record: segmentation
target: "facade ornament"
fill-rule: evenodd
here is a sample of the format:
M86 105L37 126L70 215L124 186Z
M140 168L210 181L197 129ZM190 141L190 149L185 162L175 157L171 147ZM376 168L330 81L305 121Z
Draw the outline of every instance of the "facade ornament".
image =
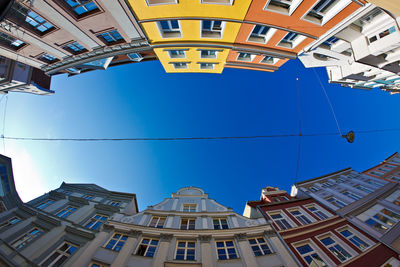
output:
M142 236L142 231L136 230L130 230L129 235L135 238L138 238L141 234Z
M239 241L247 241L247 234L245 233L237 233L239 234L235 234L234 237Z
M277 235L275 230L272 229L272 228L269 230L265 230L264 233L266 235L269 237L272 237Z
M198 238L201 243L209 243L211 241L212 237L211 235L199 235Z
M160 242L170 242L172 240L173 236L173 234L164 234L164 233L160 235Z

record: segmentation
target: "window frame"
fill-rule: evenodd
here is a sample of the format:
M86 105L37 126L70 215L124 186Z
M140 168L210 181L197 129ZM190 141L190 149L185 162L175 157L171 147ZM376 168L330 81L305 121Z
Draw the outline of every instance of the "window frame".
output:
M38 227L34 226L24 233L20 235L12 241L11 240L10 244L14 249L18 250L22 249L28 245L29 245L29 243L33 242L38 238L44 234L44 230ZM32 234L30 233L34 231L37 230L38 232L38 234ZM16 246L17 241L18 242L21 242L21 244ZM26 239L23 237L27 236L27 238ZM19 245L24 244L21 246Z
M58 261L60 259L64 256L67 257L66 260L61 263L62 264L66 262L71 256L75 254L78 249L79 251L79 246L70 242L66 241L64 241L51 252L53 253L49 253L49 255L43 259L39 265L41 266L56 253L60 254L48 265L46 266L54 266ZM67 251L72 247L74 247L76 249L69 255L64 251L59 250L66 244L68 245L68 250L65 251Z
M18 224L18 222L19 224L22 220L23 219L18 216L15 215L13 216L1 223L0 224L0 230L7 227ZM16 222L12 222L16 220L17 220Z
M219 260L225 260L238 259L240 258L236 247L235 240L231 239L225 239L223 240L215 240L215 246L217 258ZM226 259L221 259L219 255L218 250L222 250L222 248L225 252ZM233 248L235 253L235 257L231 257L228 250ZM224 246L220 247L218 247L218 242L223 242ZM232 242L233 245L231 246L227 246L226 242Z
M165 224L167 220L167 216L163 216L153 215L150 220L148 226L148 227L157 228L161 229L164 228ZM152 226L153 219L154 221L157 217L157 221L154 224L154 226ZM159 225L161 219L162 221L163 219L162 225Z
M283 210L277 210L273 211L268 211L267 213L270 218L275 225L280 229L278 230L287 230L296 227L294 222L287 216ZM275 215L279 215L283 218L273 219L275 218L271 217ZM283 221L282 220L286 222L290 227L288 227L282 222L279 221ZM277 220L278 221L280 222L278 224ZM283 225L284 227L281 226Z
M355 246L362 251L365 251L371 248L375 243L364 235L358 231L348 225L341 227L334 230L339 234L339 235L346 239ZM367 247L363 248L360 246L355 243L357 243L360 241L356 240L354 241L351 239L355 237L359 239L363 242L368 245ZM351 235L350 236L346 236L341 232L346 231L347 231L351 233Z
M194 240L179 240L179 238L176 242L174 258L174 260L185 261L196 261L196 243L198 243ZM184 250L183 259L179 259L177 258L178 252L178 250ZM192 251L192 250L194 251L193 258L194 259L187 259L188 257L188 250ZM183 247L179 247L179 243L185 243L185 246ZM194 245L194 247L189 247L188 245L189 243L193 243Z
M225 21L216 19L217 20L201 20L200 23L200 38L207 39L222 39L223 37L226 23ZM206 22L210 22L210 28L205 29L204 23ZM216 30L215 31L214 27L220 27L220 29ZM221 23L220 24L219 26L215 26L216 22L218 22L217 24Z
M252 237L248 237L249 246L250 246L253 252L253 255L256 257L260 256L269 255L274 253L269 243L265 237L263 236L254 236ZM270 253L266 253L264 248L261 246L266 245L269 252ZM259 248L258 249L257 251L260 251L260 255L256 255L256 252L254 248L255 247ZM255 243L251 244L250 240L255 240ZM263 238L263 242L260 242L259 239Z
M316 236L316 238L321 244L323 246L330 251L331 254L342 263L346 262L351 259L355 257L357 254L353 249L344 242L341 239L331 232L327 232L320 235ZM331 244L325 245L325 244L322 240L326 239L329 238L334 242ZM339 252L346 258L343 260L333 252L335 251ZM343 253L338 247L342 249L346 253L350 256L346 257Z
M197 212L197 204L187 203L183 203L182 206L182 211L185 212L191 212L189 213ZM194 206L194 210L193 208Z
M42 210L55 203L57 201L52 199L48 198L50 199L46 199L45 201L40 202L40 204L36 205L35 204L35 208ZM43 207L39 207L43 205L44 205L46 206ZM49 203L50 202L52 203Z
M134 255L144 257L153 258L157 252L158 246L159 246L160 240L159 238L147 237L142 237L141 241L139 242L134 254ZM150 256L146 255L149 250L149 247L155 247L153 254ZM140 249L141 249L141 246L146 246L145 250L143 254L143 255L138 254ZM144 244L143 241L145 240L149 240L148 244ZM156 245L152 244L152 241L157 241L157 243Z
M294 207L296 208L291 208L286 210L299 222L301 226L306 225L313 224L311 223L315 222L314 218L311 217L304 211L299 207ZM293 212L300 212L297 215L293 214Z
M319 248L311 239L307 239L309 240L305 240L292 244L292 245L297 253L298 253L304 262L309 266L310 266L310 262L309 264L305 257L309 257L312 259L311 263L315 261L314 260L313 254L317 255L320 260L326 265L324 266L330 266L326 263L329 262L326 260L330 258L322 251ZM300 247L305 247L303 246L308 246L313 250L302 254L299 250ZM317 264L316 262L316 266L320 266Z
M213 225L213 229L216 230L223 230L230 229L227 217L213 217L212 219ZM225 220L226 224L223 224L222 221L223 220ZM218 221L218 225L215 224L215 221ZM226 228L224 228L225 226L226 225ZM217 229L216 227L217 225Z
M117 252L121 251L126 242L128 238L128 235L119 232L115 232L108 240L104 245L103 247L108 250L116 251ZM116 243L110 245L110 242L112 242L114 239L114 241ZM119 237L114 237L117 235L119 235ZM121 243L122 243L122 245L118 245ZM110 249L109 244L111 247Z
M183 230L196 230L196 218L187 218L183 217L183 219L181 216L180 223L180 228L178 229ZM184 229L183 226L184 225L186 224L183 224L184 219L185 220L187 221L186 226ZM193 228L190 227L193 226ZM192 222L194 223L189 223Z
M168 25L168 29L164 29L162 25L161 21L159 21L155 22L159 31L161 38L165 39L168 38L181 38L182 36L182 32L180 22L180 20L174 19L172 20L162 20L163 22L166 21ZM176 21L178 26L178 28L174 28L172 24L172 21Z
M78 206L74 206L74 205L69 204L64 207L56 212L55 215L56 216L60 218L64 218L64 219L68 218L71 214L75 213L79 208Z
M126 42L124 37L116 28L112 28L110 29L109 29L101 31L95 33L96 37L101 41L107 46L112 46L118 44L124 43ZM110 42L104 37L104 36L106 34L114 40ZM115 36L110 33L115 32L122 38L120 39L116 38Z
M96 0L89 0L89 1L94 3L97 7L96 9L80 14L79 14L73 10L75 9L69 5L65 0L52 0L58 5L66 12L77 21L79 21L99 14L105 12Z
M94 215L87 220L83 226L88 229L95 230L100 230L98 229L102 227L102 225L108 221L109 217L108 215L101 214L99 213L95 213ZM94 218L97 216L106 217L106 220L98 219ZM95 228L92 227L95 226L100 222L101 224ZM92 223L92 226L90 227L87 226L91 223Z

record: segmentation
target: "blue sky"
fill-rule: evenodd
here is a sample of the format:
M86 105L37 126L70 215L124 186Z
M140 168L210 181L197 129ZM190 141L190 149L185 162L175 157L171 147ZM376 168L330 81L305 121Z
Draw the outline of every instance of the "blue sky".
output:
M302 133L318 133L337 132L336 125L327 101L312 69L305 69L298 60L291 60L275 73L270 73L226 68L222 74L166 74L159 62L146 62L110 68L106 71L96 71L68 78L64 75L53 77L52 88L57 93L52 96L40 96L17 93L9 93L5 129L5 136L65 138L162 137L243 136L252 135L289 134L298 133L298 116L296 78L300 78ZM296 178L298 137L283 138L223 140L167 141L108 142L61 142L5 141L5 154L12 157L17 188L23 200L27 201L59 186L63 182L95 183L110 190L136 193L140 210L159 202L181 187L190 185L202 187L211 197L239 213L243 212L246 200L259 200L261 189L266 186L276 186L289 191ZM311 178L351 166L356 170L362 171L383 160L396 151L400 151L399 132L357 134L354 144L350 144L338 136L302 137L302 143L298 181ZM369 91L347 88L328 83L325 69L315 69L322 80L333 105L342 131L396 128L400 126L399 110L400 96L376 90ZM0 119L3 115L5 100L0 103Z

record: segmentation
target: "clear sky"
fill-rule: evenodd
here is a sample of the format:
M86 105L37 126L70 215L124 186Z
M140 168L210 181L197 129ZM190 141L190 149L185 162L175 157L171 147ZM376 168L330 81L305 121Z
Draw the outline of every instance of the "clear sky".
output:
M96 71L68 78L64 75L53 77L52 88L57 93L52 96L40 96L17 93L9 93L5 127L5 136L66 138L161 137L243 136L252 135L291 134L298 132L298 115L296 77L300 78L302 133L324 133L338 131L327 101L312 69L305 69L299 61L293 60L285 64L279 71L272 73L226 68L222 74L166 74L158 61L113 67L105 71ZM27 201L59 186L63 181L71 183L95 183L109 190L136 193L140 210L160 202L181 187L190 185L201 187L214 199L242 214L246 200L258 200L262 188L269 185L278 187L289 191L296 178L298 136L284 138L223 140L107 142L61 142L5 141L5 155L12 157L17 190L23 200ZM358 134L354 143L350 144L338 136L302 137L300 164L298 181L319 176L351 166L358 171L362 171L380 162L393 153L400 150L400 132L384 132L380 133ZM338 85L328 84L325 69L316 69L324 84L334 107L342 131L374 130L400 127L399 107L400 95L394 95L378 90L367 91L342 87ZM5 98L0 104L0 118L3 118Z

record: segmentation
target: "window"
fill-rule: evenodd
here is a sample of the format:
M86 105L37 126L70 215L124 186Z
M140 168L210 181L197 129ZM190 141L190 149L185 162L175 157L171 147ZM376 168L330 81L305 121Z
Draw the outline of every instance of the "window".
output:
M270 10L288 15L291 15L293 11L294 11L301 2L303 0L270 0L266 7L266 8Z
M181 37L181 33L179 24L178 20L165 20L157 22L158 27L162 38L174 38Z
M228 5L232 5L234 0L201 0L201 3L204 4L219 4Z
M137 62L140 62L143 58L141 54L139 53L131 53L126 55L128 56L130 60Z
M108 216L103 215L99 214L95 214L86 224L85 227L89 229L97 230L98 229L107 221L108 217Z
M321 239L320 240L325 246L328 249L342 262L343 262L351 258L352 256L340 245L331 237L329 236Z
M41 209L43 209L54 203L54 200L49 199L43 202L37 206L36 207L36 208Z
M121 203L120 201L111 201L109 204L109 205L117 207L119 207Z
M269 214L272 219L278 226L281 230L285 230L286 229L292 228L291 224L287 221L287 219L283 217L281 213L277 213L275 214Z
M371 179L369 179L365 181L367 182L367 183L372 185L381 187L385 185L381 183L373 180Z
M217 58L217 52L219 51L215 50L201 50L201 58Z
M371 174L375 176L381 176L385 174L381 172L371 171L368 173Z
M15 216L11 218L4 222L5 223L0 224L0 229L11 225L14 225L21 221L21 219L19 217Z
M146 1L149 6L154 5L170 4L175 4L178 2L175 0L146 0Z
M97 35L97 37L107 44L111 44L118 43L124 40L123 38L117 30L112 30L110 31L101 33Z
M41 17L39 15L32 11L28 11L26 17L25 16L25 21L35 28L34 29L42 33L48 32L49 31L54 28L54 26Z
M369 193L372 193L373 191L373 190L361 185L356 185L355 188L362 191Z
M183 204L183 212L196 212L196 204Z
M181 224L180 229L183 230L193 230L195 229L195 225L196 219L194 218L182 218L181 220Z
M341 229L343 230L339 230L340 234L351 242L355 245L360 249L362 250L366 250L370 245L368 244L360 238L349 229Z
M228 229L229 228L227 222L228 221L224 218L214 218L213 220L214 230Z
M327 181L328 182L324 182L322 185L323 188L326 188L335 185L331 182Z
M381 232L385 232L389 229L393 227L400 219L400 215L389 210L385 208L384 208L379 211L373 216L365 221L367 224L373 227L377 230Z
M267 64L274 64L279 60L275 58L270 56L266 56L259 62ZM284 199L287 200L289 199ZM284 196L283 198L285 198Z
M325 15L340 1L337 0L320 0L311 10L307 15L306 18L312 21L312 22L316 22L321 24Z
M202 21L201 36L203 38L222 38L222 33L224 25L225 24L221 21L208 20L204 20Z
M316 192L320 190L322 190L318 187L312 186L314 187L310 187L309 190L312 192Z
M71 214L77 210L77 207L73 206L68 206L66 207L57 213L56 216L63 218L66 218L67 217Z
M200 69L214 69L215 63L200 63Z
M187 62L175 62L173 63L172 63L175 69L187 69L188 67L188 66Z
M253 42L261 43L265 44L267 41L267 33L269 32L270 28L271 27L265 26L255 25L257 26L254 26L253 30L250 35L248 39L248 41Z
M289 198L285 196L281 196L283 200L287 200L285 201L289 200Z
M96 4L93 1L89 0L64 0L64 2L66 2L76 15L80 16L89 14L93 11L99 10Z
M78 248L78 246L68 242L64 242L62 245L57 248L55 252L52 253L39 265L45 267L55 266L59 266L65 262L71 255L75 253Z
M27 233L23 235L13 242L12 243L11 245L16 249L20 249L33 240L41 235L44 232L40 229L35 227L35 228L32 229Z
M294 210L289 212L303 225L310 224L311 222L311 220L304 215L300 210Z
M339 200L332 196L325 199L327 200L327 201L338 208L342 208L346 206L347 205L343 202Z
M62 47L64 49L74 54L80 53L81 52L86 51L85 47L84 47L77 42L73 42L68 44L67 44Z
M248 239L251 247L255 256L260 256L270 254L272 253L264 237L256 237L254 238L250 238Z
M280 202L281 201L279 197L273 197L273 201L276 202Z
M253 61L253 60L255 57L256 56L250 53L239 52L238 55L237 60L240 61L245 61L249 62Z
M125 235L117 233L115 233L111 239L110 239L105 247L107 249L108 249L116 251L120 251L125 243L128 237Z
M342 194L346 196L355 200L359 200L361 197L354 193L347 190L343 191Z
M307 244L300 246L296 247L297 250L305 261L307 262L309 266L313 266L318 267L328 266L321 258L313 249L309 244Z
M218 259L221 260L234 259L238 258L238 256L236 250L235 245L233 240L228 240L226 241L216 241L216 246Z
M170 58L184 58L186 57L185 52L185 50L168 50L168 51Z
M95 263L93 262L88 266L93 267L108 267L108 265L103 264L99 263Z
M162 228L164 227L164 224L166 220L166 217L153 216L150 222L149 227Z
M332 36L322 43L324 45L329 47L330 48L339 41L339 39L333 36Z
M3 32L0 32L0 45L13 50L16 51L24 46L25 44L24 42L9 35Z
M377 35L370 36L368 39L370 43L377 41L377 40L393 33L396 32L396 28L393 26L381 32Z
M45 53L41 54L38 58L40 60L47 63L52 63L57 61L59 60L55 57L49 54Z
M288 48L292 48L296 47L297 44L304 39L304 37L303 35L301 39L299 35L299 34L292 32L288 32L285 36L279 43L278 45L284 47Z
M195 260L195 244L197 244L193 241L178 241L177 244L175 259L178 260Z
M153 257L155 253L159 241L158 239L144 238L143 238L137 250L136 255L138 255L148 257Z

